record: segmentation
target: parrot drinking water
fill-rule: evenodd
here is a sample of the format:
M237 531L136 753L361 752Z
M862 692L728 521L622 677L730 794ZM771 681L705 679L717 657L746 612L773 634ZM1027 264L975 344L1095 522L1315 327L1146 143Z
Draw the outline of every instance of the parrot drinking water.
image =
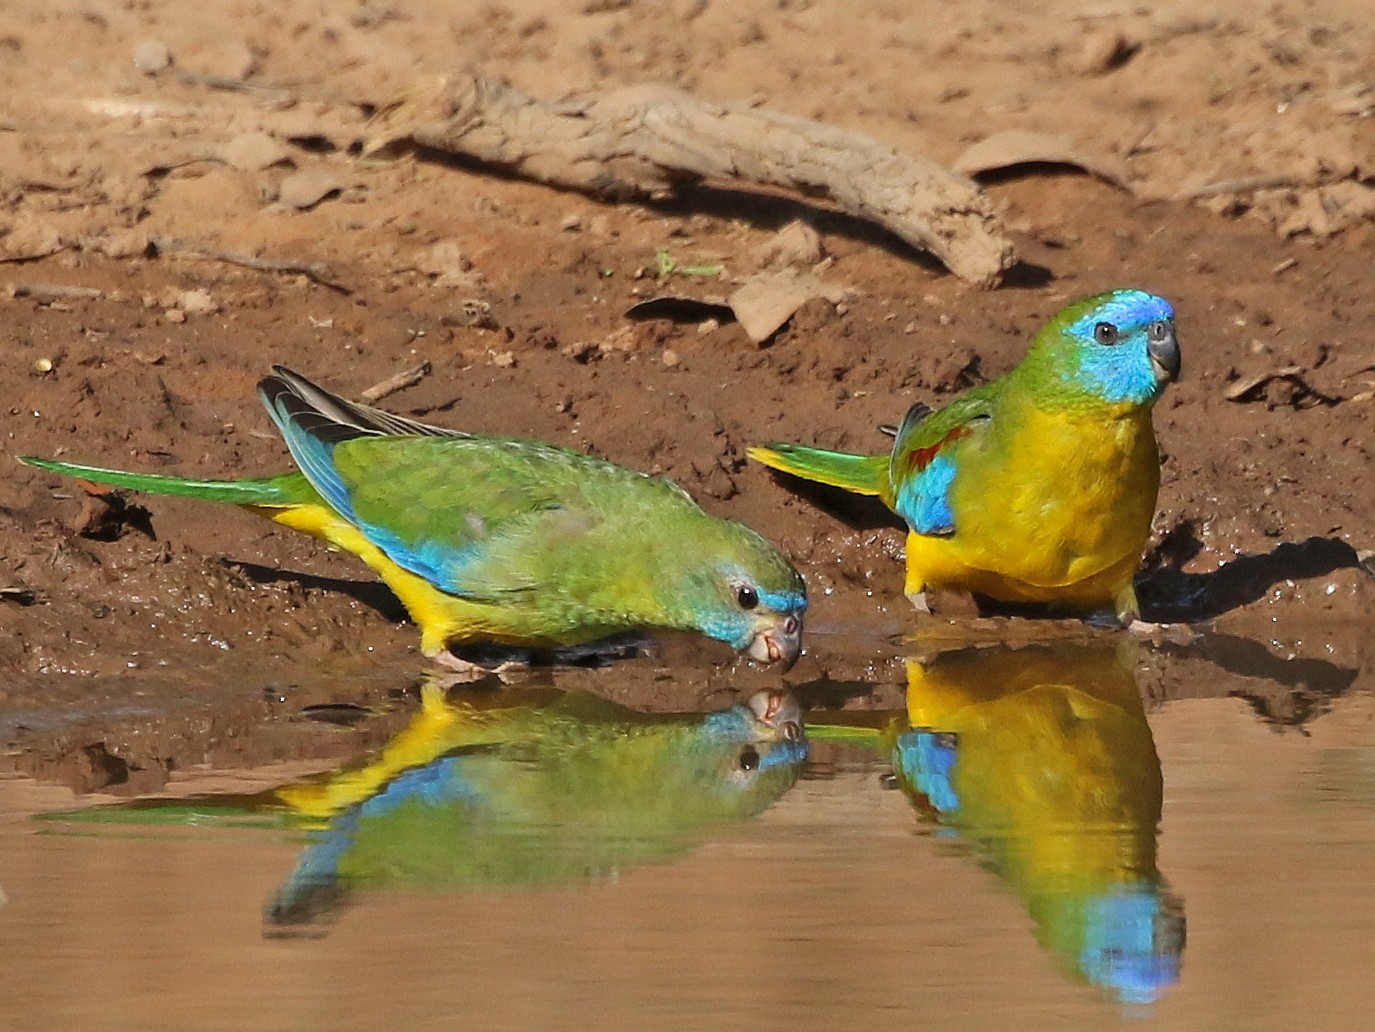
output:
M351 552L372 568L403 603L421 632L421 652L447 665L458 665L448 646L480 642L541 647L580 644L641 627L695 630L766 662L792 663L799 654L807 589L791 561L760 535L739 523L709 516L674 482L638 473L591 456L532 441L489 437L429 426L337 397L284 367L259 383L259 395L286 442L299 471L259 479L212 481L108 469L30 457L20 459L29 465L105 484L150 492L228 502Z
M1033 341L1022 363L1002 378L963 393L937 411L917 402L902 421L889 456L860 456L782 443L749 449L749 456L774 469L860 494L876 496L907 522L906 593L919 608L925 608L925 588L970 592L1001 601L1043 603L1081 615L1109 609L1124 626L1139 616L1133 581L1148 537L1159 485L1159 460L1150 409L1181 369L1173 307L1164 299L1139 290L1117 290L1073 303L1052 318Z

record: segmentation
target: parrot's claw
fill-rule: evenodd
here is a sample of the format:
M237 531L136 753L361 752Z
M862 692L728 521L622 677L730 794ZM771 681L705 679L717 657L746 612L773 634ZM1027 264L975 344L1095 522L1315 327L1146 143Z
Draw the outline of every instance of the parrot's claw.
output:
M913 592L908 592L906 596L916 611L925 614L930 614L932 611L928 600L926 591L924 589Z
M508 660L492 667L465 659L448 650L444 650L428 658L430 658L450 673L445 678L445 684L449 687L481 680L493 674L505 680L504 676L523 664Z
M1124 627L1130 634L1156 645L1169 644L1185 646L1197 641L1201 635L1185 624L1157 623L1134 619Z

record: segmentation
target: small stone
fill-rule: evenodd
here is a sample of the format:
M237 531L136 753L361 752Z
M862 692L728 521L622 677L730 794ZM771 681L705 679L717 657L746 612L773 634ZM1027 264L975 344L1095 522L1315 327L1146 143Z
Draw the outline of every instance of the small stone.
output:
M288 207L299 210L308 210L332 195L338 195L347 185L327 169L313 168L292 173L282 180L279 190L279 200Z
M491 364L499 368L513 368L516 364L515 354L510 350L499 352L493 352L491 356Z
M680 358L676 351L667 348L662 355L661 361L663 366L667 368L676 368L680 363Z
M188 315L196 315L211 314L220 308L208 291L201 289L196 289L182 292L178 296L178 308Z
M163 317L166 322L174 324L181 324L186 322L187 317L186 312L180 309L174 308L166 310L163 314Z
M1112 29L1102 29L1087 34L1071 62L1074 70L1084 75L1100 75L1123 65L1139 49L1139 43L1129 38L1119 31Z
M220 148L219 156L233 167L250 172L257 172L277 164L290 163L290 154L282 143L270 135L260 132L248 132L236 136Z
M36 372L47 374L55 368L55 362L50 358L45 357L37 359L34 364Z
M560 230L567 232L575 232L582 229L582 217L576 213L570 213L563 218L560 223Z
M170 53L166 45L160 41L154 40L147 40L138 44L135 49L133 59L135 67L145 75L154 75L168 68L172 62Z

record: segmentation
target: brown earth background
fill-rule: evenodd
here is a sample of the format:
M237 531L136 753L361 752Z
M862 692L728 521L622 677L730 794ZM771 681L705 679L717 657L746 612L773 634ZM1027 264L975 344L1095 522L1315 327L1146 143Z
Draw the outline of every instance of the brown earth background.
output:
M6 738L31 772L79 747L75 786L108 784L110 765L150 769L145 788L179 762L308 755L307 738L284 729L249 757L240 735L280 711L376 704L421 665L399 608L356 561L250 516L189 501L136 498L124 512L84 499L75 484L13 463L19 453L215 478L276 473L288 460L253 391L270 364L283 363L348 396L425 362L430 374L380 404L409 416L479 432L540 438L674 478L714 513L750 522L793 555L811 584L810 650L789 681L874 686L918 620L902 598L901 532L894 520L857 501L798 494L743 458L749 443L783 438L854 450L883 450L878 425L1009 370L1040 323L1073 298L1124 285L1163 293L1178 309L1185 373L1156 409L1164 478L1142 594L1147 618L1211 622L1275 660L1364 666L1374 586L1360 561L1374 544L1371 463L1375 310L1375 27L1368 0L1189 3L810 2L806 0L518 2L53 3L17 0L0 11L0 377L0 697ZM609 204L430 155L366 158L359 151L373 107L428 75L477 72L553 102L644 81L832 123L948 165L972 144L1010 129L1051 135L1072 161L1021 165L982 181L1021 258L998 290L969 286L883 230L795 196L706 183L661 203ZM656 294L720 295L763 264L776 232L798 218L815 229L839 303L813 299L762 346L729 320L627 320L629 305ZM650 664L598 685L648 707L686 709L773 675L733 666L727 653L694 640L665 646L691 676ZM310 267L318 274L246 267L223 254Z

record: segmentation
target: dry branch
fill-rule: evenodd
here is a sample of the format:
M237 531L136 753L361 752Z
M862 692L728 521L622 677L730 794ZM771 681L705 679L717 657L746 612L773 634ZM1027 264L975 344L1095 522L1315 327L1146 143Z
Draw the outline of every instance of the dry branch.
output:
M153 248L158 254L176 254L237 265L255 270L303 275L315 283L343 294L352 294L352 289L334 279L327 266L322 263L312 263L284 260L263 259L256 256L234 252L168 237L156 237L149 240Z
M668 195L678 184L706 179L782 186L810 196L825 196L846 212L881 224L914 246L930 251L959 277L993 286L1014 260L1012 245L1000 231L994 211L975 183L920 156L901 153L861 133L745 105L706 102L668 87L642 84L579 102L558 105L535 100L508 86L471 75L443 78L415 86L376 113L366 149L370 154L402 140L487 163L537 181L613 199Z
M359 398L367 404L375 404L389 396L416 384L431 372L431 365L429 361L424 361L418 366L398 373L361 392Z

